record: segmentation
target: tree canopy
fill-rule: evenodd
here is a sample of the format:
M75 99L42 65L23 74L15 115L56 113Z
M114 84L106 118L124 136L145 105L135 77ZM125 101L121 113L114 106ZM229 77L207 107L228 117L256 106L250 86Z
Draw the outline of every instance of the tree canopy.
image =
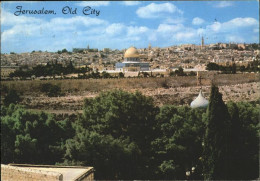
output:
M224 103L221 94L216 86L212 86L209 105L207 109L194 109L184 106L165 105L159 108L154 104L152 99L143 95L139 92L131 93L120 90L102 92L98 97L84 100L83 114L66 118L42 112L30 111L21 106L12 103L1 107L1 163L14 163L51 164L92 166L96 169L95 179L163 179L167 180L178 179L186 180L219 179L245 180L258 178L259 172L259 120L260 106L256 103L241 102L237 103L232 102Z

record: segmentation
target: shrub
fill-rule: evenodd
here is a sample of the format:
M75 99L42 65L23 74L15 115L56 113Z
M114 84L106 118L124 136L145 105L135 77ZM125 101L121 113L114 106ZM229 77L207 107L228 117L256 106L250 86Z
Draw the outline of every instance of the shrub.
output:
M11 91L10 89L4 97L4 100L3 101L4 105L8 105L7 106L11 104L11 103L16 104L21 101L21 99L19 95L16 90L11 89Z
M47 84L42 84L41 87L41 92L43 92L47 94L47 96L52 97L56 97L62 95L61 92L61 87L57 85L54 85L50 83L45 83Z

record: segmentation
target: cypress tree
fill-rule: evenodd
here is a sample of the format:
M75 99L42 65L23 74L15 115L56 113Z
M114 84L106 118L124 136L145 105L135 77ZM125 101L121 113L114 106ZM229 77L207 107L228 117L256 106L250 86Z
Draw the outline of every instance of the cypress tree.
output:
M204 163L203 165L204 179L209 180L213 180L217 179L220 180L229 179L229 171L230 141L229 131L230 125L230 117L226 106L222 99L222 95L219 91L218 86L212 85L211 89L211 93L207 113L206 134L204 140Z
M243 139L241 133L243 133L242 125L241 121L239 117L239 112L238 108L236 104L232 102L228 102L227 106L230 116L230 138L229 136L230 142L230 153L231 153L229 157L229 178L233 180L246 179L249 177L245 177L245 173L246 167L245 169L244 165L246 162L245 158L247 154L244 153L244 148L245 146L242 140Z

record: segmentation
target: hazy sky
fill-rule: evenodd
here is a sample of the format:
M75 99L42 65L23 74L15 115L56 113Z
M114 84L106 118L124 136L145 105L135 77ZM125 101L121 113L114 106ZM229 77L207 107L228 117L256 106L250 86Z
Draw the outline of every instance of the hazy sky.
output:
M132 46L139 48L143 48L147 47L150 42L152 46L161 47L183 44L200 44L201 36L204 36L205 44L221 42L252 43L259 43L259 1L201 1L197 2L191 1L141 1L91 2L40 2L1 2L1 53L18 52L30 52L34 50L51 51L56 51L65 48L70 51L74 48L86 48L88 44L92 48L104 49L102 48L123 49ZM22 14L20 10L52 10L55 14ZM64 14L61 12L65 6ZM68 14L73 12L77 14Z

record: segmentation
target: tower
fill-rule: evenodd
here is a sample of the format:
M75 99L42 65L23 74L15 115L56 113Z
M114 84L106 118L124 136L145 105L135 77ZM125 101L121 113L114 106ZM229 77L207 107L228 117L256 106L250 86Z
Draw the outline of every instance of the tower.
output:
M149 43L148 50L151 50L151 43Z
M202 35L201 42L201 48L205 47L204 46L204 37Z

